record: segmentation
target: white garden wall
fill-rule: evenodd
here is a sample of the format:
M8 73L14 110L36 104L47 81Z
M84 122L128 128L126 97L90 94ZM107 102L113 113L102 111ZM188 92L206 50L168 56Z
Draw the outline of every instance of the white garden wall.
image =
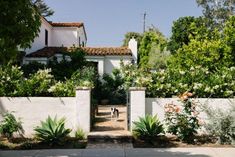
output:
M164 115L165 114L164 107L165 105L171 103L178 105L182 104L181 103L178 98L146 98L145 101L146 105L145 106L146 114L155 115L157 114L159 118L161 121L165 119ZM196 99L192 99L198 104L199 109L198 107L199 111L201 108L199 107L204 105L204 104L215 109L228 110L232 106L230 105L235 105L235 97L234 99L230 99L212 98L208 98L210 99L204 98L200 98ZM206 117L205 113L201 112L199 116L203 119L204 119L205 121Z
M8 111L13 111L16 118L20 118L23 123L23 127L25 131L25 136L32 136L34 133L34 128L39 125L40 125L40 121L45 121L49 114L53 119L56 115L59 118L66 117L66 127L72 129L73 131L72 133L78 129L78 127L82 129L86 132L90 132L90 102L91 97L90 93L91 93L89 88L80 88L76 90L76 97L13 97L15 98L7 97L0 97L0 113L4 113ZM2 115L0 115L0 122L2 119Z
M50 97L16 97L12 98L8 97L0 97L0 111L3 112L10 111L14 111L14 115L18 118L20 118L23 123L23 127L25 131L25 135L31 135L34 133L33 129L38 125L40 125L40 121L44 121L48 116L49 115L52 117L56 116L59 118L65 117L66 119L66 127L73 129L76 129L76 101L75 97L56 98Z

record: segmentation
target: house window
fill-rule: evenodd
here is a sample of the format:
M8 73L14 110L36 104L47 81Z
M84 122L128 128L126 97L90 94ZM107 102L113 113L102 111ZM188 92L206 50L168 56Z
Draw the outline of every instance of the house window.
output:
M48 46L48 30L45 29L45 45Z

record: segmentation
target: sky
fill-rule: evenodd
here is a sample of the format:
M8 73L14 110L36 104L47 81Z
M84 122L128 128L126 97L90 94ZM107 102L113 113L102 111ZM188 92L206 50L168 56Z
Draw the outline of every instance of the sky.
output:
M171 29L173 22L180 17L187 16L198 16L202 15L202 9L198 7L195 0L55 0L45 0L46 4L55 11L54 15L46 19L55 22L83 22L85 26L86 31L88 40L87 42L87 46L99 47L108 46L121 46L126 32L143 32L143 20L144 12L148 13L147 14L146 19L146 26L147 28L153 25L161 31L165 36L169 38L171 34Z

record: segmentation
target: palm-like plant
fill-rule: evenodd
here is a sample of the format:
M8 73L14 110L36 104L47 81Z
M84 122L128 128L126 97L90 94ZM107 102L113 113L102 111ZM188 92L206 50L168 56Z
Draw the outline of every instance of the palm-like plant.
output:
M164 133L164 129L163 126L156 115L155 116L147 115L145 117L141 117L140 116L139 121L133 122L135 126L133 130L133 133L138 137L147 140L152 140L154 136L155 137L157 136L161 133Z
M37 126L34 130L36 131L36 135L35 133L37 139L43 142L49 143L51 145L61 145L65 138L71 131L71 129L66 129L65 126L65 118L62 118L58 120L57 119L56 115L54 119L52 119L49 115L45 122L43 121L41 121L41 126Z

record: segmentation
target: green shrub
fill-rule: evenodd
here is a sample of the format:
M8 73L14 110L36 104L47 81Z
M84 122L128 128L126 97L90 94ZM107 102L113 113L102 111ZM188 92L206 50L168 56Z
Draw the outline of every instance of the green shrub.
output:
M22 85L21 90L22 95L29 96L50 96L50 93L48 91L49 88L53 85L55 81L53 77L54 76L50 74L51 70L50 69L46 69L44 70L40 70L36 72L38 73L33 74L28 78L30 79L25 80L24 84Z
M205 104L203 107L203 108L207 115L208 119L207 123L205 125L206 130L212 135L218 137L218 142L221 144L230 144L234 139L235 141L235 106L230 106L232 107L228 110L214 109Z
M22 65L21 70L22 68L25 77L27 78L31 75L36 73L38 70L42 70L46 68L46 65L35 61L34 62L30 62L30 63Z
M154 137L158 136L160 133L164 133L164 129L162 124L160 122L157 116L146 115L145 117L141 117L140 116L139 121L133 122L134 124L133 132L137 137L148 141L152 141Z
M95 69L92 67L83 67L83 68L78 70L73 73L70 79L66 79L65 81L60 81L51 86L48 90L48 92L54 96L75 96L75 91L76 87L80 86L85 87L94 87L95 85L96 79L98 79Z
M59 81L63 81L67 79L71 78L72 74L79 69L80 69L84 66L87 65L87 61L85 59L85 53L81 48L77 47L72 47L64 52L60 52L63 54L63 58L62 61L58 62L56 57L55 57L51 60L49 62L47 66L47 68L53 69L52 70L52 74L54 75L55 79ZM66 57L70 57L71 60L67 60Z
M126 102L126 91L124 88L124 81L120 74L120 70L116 69L114 70L113 70L112 74L108 75L109 74L104 74L102 79L99 83L97 88L98 88L99 97L98 98L99 101L103 99L108 99L110 104L125 104Z
M36 134L35 133L37 139L43 142L47 143L51 145L59 145L63 144L63 143L65 139L69 134L71 131L71 129L66 129L65 126L65 118L63 118L59 119L58 121L56 116L53 120L49 115L48 118L47 117L46 121L41 121L41 126L37 126L34 130L35 130Z
M152 71L140 69L136 66L132 65L125 65L122 63L120 71L120 75L124 82L124 86L126 90L132 86L141 87L146 87L146 97L170 97L178 95L186 91L190 91L199 97L204 98L212 97L210 98L229 98L235 96L235 80L232 78L235 78L235 67L219 67L213 71L210 71L210 69L199 65L197 66L192 66L188 69L182 68L170 67L163 70L159 69L155 71Z
M84 131L82 129L78 129L75 133L75 137L79 140L85 140L86 139L86 135Z
M173 134L183 141L190 143L193 143L194 141L195 134L197 133L197 128L198 130L200 126L199 124L199 120L198 116L199 112L196 110L197 104L192 101L189 97L193 96L192 95L192 93L186 92L180 96L180 98L183 104L181 110L181 107L177 105L173 104L166 104L165 107L165 115L166 119L165 120L168 127L168 132Z
M75 87L77 86L94 87L94 84L97 78L97 73L94 68L95 67L83 67L83 68L76 71L72 74L71 79L73 82Z
M25 134L24 133L23 126L22 128L22 123L19 119L17 120L13 114L9 112L7 112L3 114L3 119L0 124L0 131L1 135L2 135L8 138L8 139L12 137L13 137L13 133L17 132L21 135Z
M75 95L75 87L74 83L70 80L67 80L63 82L60 81L56 83L48 89L48 92L52 94L53 96L58 97L74 97Z
M23 77L23 73L20 68L20 67L8 65L6 66L0 66L0 96L14 96L18 95L18 91L22 82L23 81L24 81Z

